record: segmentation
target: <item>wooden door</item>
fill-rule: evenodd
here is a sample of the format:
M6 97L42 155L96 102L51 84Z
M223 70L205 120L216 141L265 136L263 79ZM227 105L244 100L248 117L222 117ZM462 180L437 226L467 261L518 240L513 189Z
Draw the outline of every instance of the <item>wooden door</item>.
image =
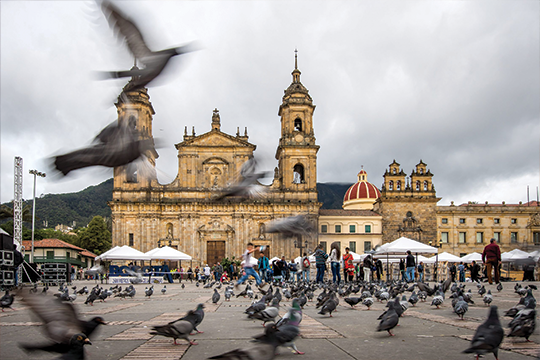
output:
M207 264L211 267L218 262L221 262L225 256L225 241L208 241L207 244Z

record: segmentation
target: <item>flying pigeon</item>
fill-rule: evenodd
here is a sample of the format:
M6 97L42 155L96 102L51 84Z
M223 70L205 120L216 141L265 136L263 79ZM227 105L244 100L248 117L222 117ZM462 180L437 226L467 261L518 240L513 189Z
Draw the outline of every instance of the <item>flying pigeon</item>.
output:
M127 122L122 122L114 121L103 129L95 138L92 145L54 158L54 165L64 176L72 171L87 167L94 166L116 167L130 164L139 159L147 166L141 166L140 169L148 169L140 175L147 177L155 176L152 172L151 166L144 154L148 151L155 151L153 140L149 139L139 139L139 135L137 131L129 126Z
M312 223L306 217L302 215L297 216L289 217L277 220L269 224L266 228L266 233L280 233L286 238L291 237L289 238L295 237L299 235L309 235L314 234L316 230Z
M114 5L109 1L103 1L102 5L102 9L110 24L125 41L130 51L137 61L145 67L141 69L135 67L127 71L110 72L109 76L113 78L134 77L126 90L131 91L141 89L145 87L162 73L172 57L187 53L196 49L189 45L156 51L151 51L149 48L136 24L126 16Z
M498 349L504 337L504 332L500 323L497 310L497 306L493 305L490 307L488 319L478 327L471 341L471 346L462 352L465 353L476 353L478 357L487 353L493 353L496 359L498 359Z
M240 172L240 176L242 180L233 186L227 189L220 195L214 198L215 201L220 201L232 197L238 197L245 199L261 197L265 192L265 188L257 182L258 180L268 176L269 172L256 172L257 168L257 161L252 155L242 166Z

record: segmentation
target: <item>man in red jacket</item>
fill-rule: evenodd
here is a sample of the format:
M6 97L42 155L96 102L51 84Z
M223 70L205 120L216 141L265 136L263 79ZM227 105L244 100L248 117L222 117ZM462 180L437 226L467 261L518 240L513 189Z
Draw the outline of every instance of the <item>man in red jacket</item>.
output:
M499 283L499 263L501 260L501 255L499 246L496 243L496 241L493 237L490 242L484 249L482 255L482 261L486 266L486 270L489 284L492 284L492 268L494 269L495 277L495 283Z

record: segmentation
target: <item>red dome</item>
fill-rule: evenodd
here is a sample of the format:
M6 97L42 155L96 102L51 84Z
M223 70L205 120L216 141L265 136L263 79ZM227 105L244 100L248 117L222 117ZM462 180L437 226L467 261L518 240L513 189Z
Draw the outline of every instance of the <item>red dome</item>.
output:
M352 200L361 199L371 199L375 200L380 197L380 192L377 187L370 183L366 181L359 181L351 186L347 191L344 197L344 202Z

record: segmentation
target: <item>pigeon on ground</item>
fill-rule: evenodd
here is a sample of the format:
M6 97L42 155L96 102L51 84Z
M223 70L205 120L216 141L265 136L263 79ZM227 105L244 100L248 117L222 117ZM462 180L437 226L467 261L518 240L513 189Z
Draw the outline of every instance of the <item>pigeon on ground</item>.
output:
M412 306L416 306L415 305L419 300L417 293L414 290L408 300L408 301Z
M488 290L486 294L484 295L483 300L484 304L489 306L493 300L493 297L491 293L491 290Z
M217 289L214 289L214 293L212 297L212 303L215 304L220 300L220 295Z
M249 315L248 314L248 318L253 319L257 319L263 321L263 326L265 326L266 322L273 321L275 321L275 319L279 314L279 302L275 299L274 299L271 306L266 308L263 310L253 314Z
M88 289L87 286L84 286L84 287L77 291L77 294L81 295L86 294L88 293Z
M317 313L323 315L329 313L330 317L332 317L332 312L336 310L338 303L335 293L332 292L330 298L326 300L326 302L322 305L321 310Z
M468 306L467 302L464 301L462 296L459 296L459 297L454 307L454 311L462 320L464 319L464 315L468 310Z
M165 295L167 291L166 285L165 284L161 290L162 295Z
M436 293L438 294L434 296L432 300L431 306L433 306L435 305L438 310L443 303L444 301L444 299L441 293Z
M527 289L527 293L525 297L524 298L524 302L523 302L526 307L533 309L536 307L536 300L532 293L532 289Z
M371 309L369 308L373 305L374 301L372 297L367 297L362 300L362 304L366 306L368 309L369 310Z
M274 360L276 348L280 345L280 341L277 338L276 334L279 330L274 324L274 326L270 326L265 329L265 333L261 336L256 337L257 342L253 345L247 348L237 349L218 355L207 358L209 359L236 360Z
M344 301L352 307L356 307L356 305L362 301L362 298L360 297L349 297L344 299Z
M395 304L394 302L389 302L389 308L388 310L381 320L377 328L377 331L386 331L388 332L390 336L394 336L391 331L393 328L397 326L399 321L399 317L394 308Z
M95 290L93 288L92 290L87 298L85 302L85 304L91 304L89 305L93 306L93 302L98 299L98 296Z
M9 293L9 290L6 290L4 295L0 299L0 307L2 311L3 312L4 312L4 308L9 308L13 310L15 310L10 306L13 304L14 300L14 295Z
M498 292L502 291L503 289L503 287L501 283L499 282L497 285L496 290L497 288Z
M188 321L182 320L160 326L156 326L152 327L152 332L149 333L152 335L159 335L167 337L172 337L174 340L174 345L178 345L176 342L177 339L184 339L192 345L196 345L198 344L188 338L188 337L193 329L193 324Z
M204 318L204 304L200 303L199 303L196 308L195 310L190 310L185 316L178 319L169 323L170 324L172 324L179 321L188 321L193 324L193 330L194 330L198 333L202 333L204 332L197 330L197 326L201 324Z
M139 63L144 65L143 69L134 68L128 71L109 72L109 76L113 78L134 77L127 90L132 91L144 88L162 73L172 57L192 51L195 48L188 46L184 46L161 50L156 52L150 50L137 26L114 5L109 1L103 1L102 5L102 9L110 24L121 37L125 40L130 51L135 58Z
M478 293L479 295L483 296L486 292L485 285L483 285L479 288Z
M534 332L536 325L536 310L531 308L526 308L518 312L518 313L509 324L511 330L507 337L524 337L529 342L529 338Z
M493 353L496 359L498 359L498 349L504 337L504 332L499 320L497 309L497 306L493 305L490 307L488 319L478 327L471 342L471 346L462 352L465 353L476 353L478 357L487 353Z
M277 322L276 325L277 331L276 336L279 342L279 346L283 346L292 348L296 353L301 355L305 353L298 350L294 341L298 336L300 332L299 329L299 325L302 320L302 312L300 307L298 303L293 300L292 306L284 316L284 317Z
M149 288L145 288L145 297L149 297L150 298L152 296L153 292L153 285Z

